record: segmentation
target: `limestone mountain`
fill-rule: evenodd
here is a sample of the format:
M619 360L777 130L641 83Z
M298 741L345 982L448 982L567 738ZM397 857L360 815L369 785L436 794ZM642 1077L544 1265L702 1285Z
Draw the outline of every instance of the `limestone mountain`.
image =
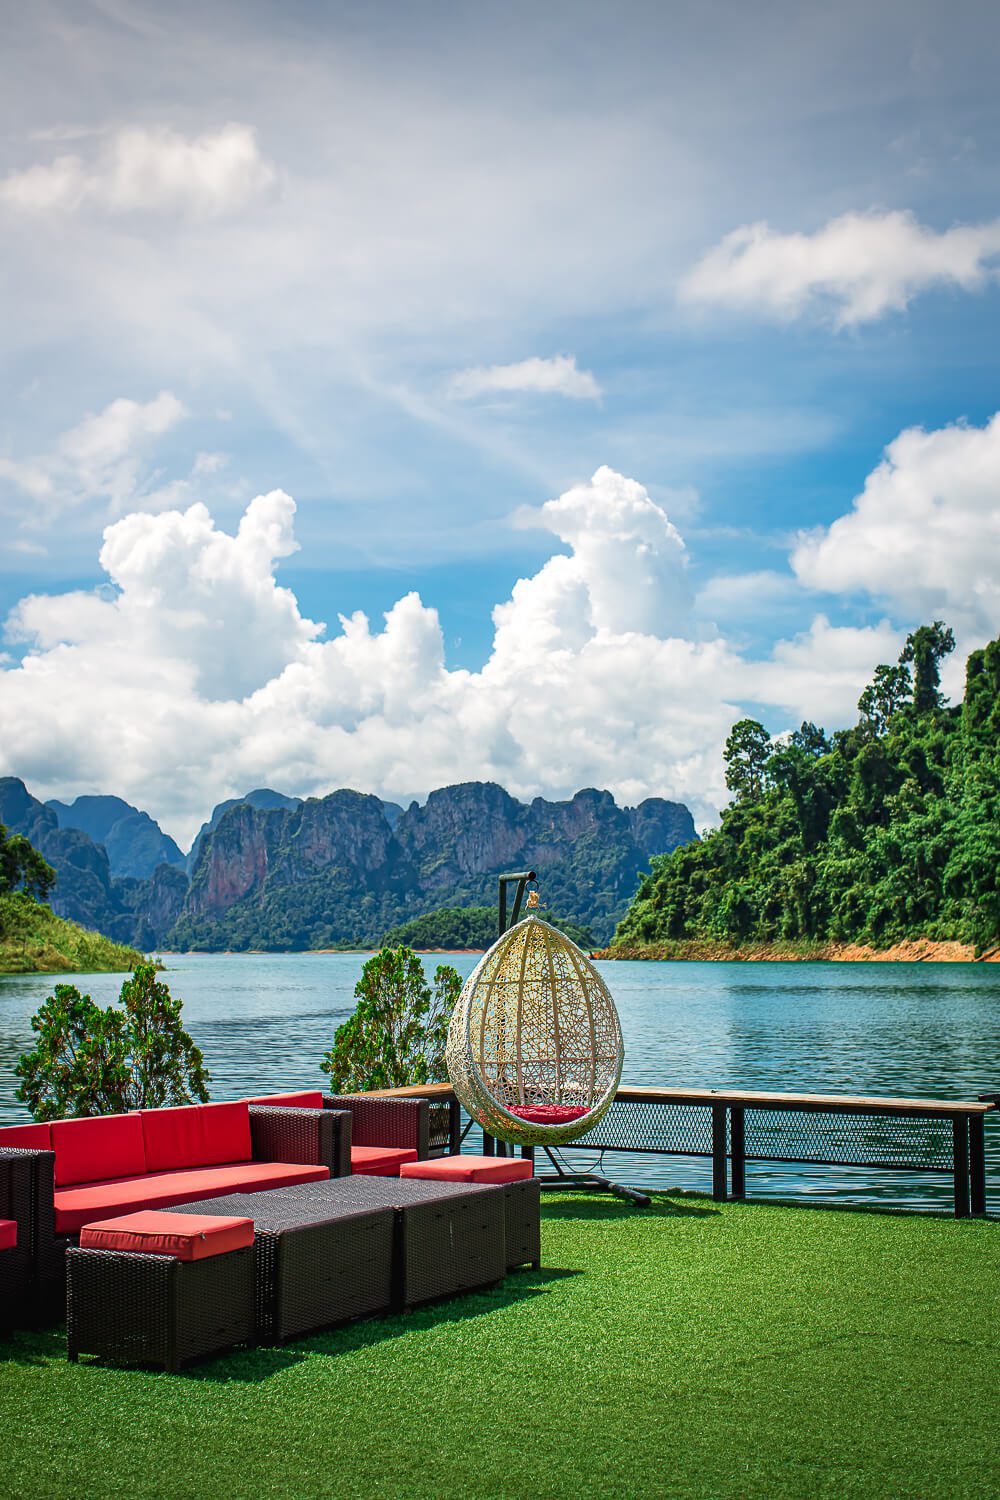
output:
M0 823L27 836L57 871L57 883L50 899L55 913L140 948L264 949L282 951L322 947L375 945L390 928L439 909L491 906L496 898L496 876L507 870L532 867L539 873L544 904L560 922L588 930L596 942L607 942L653 855L666 853L696 837L688 808L656 797L622 810L608 792L586 789L569 800L520 802L494 783L466 783L433 791L423 805L398 806L348 789L304 801L264 788L215 809L188 857L191 878L173 856L142 876L116 873L106 846L78 826L61 826L66 808L37 801L17 778L0 778ZM67 812L107 838L120 821L147 817L118 798L77 799Z
M202 841L184 908L167 941L178 947L291 949L374 943L393 925L437 908L489 904L495 899L496 876L507 869L532 867L538 872L546 905L561 919L588 928L599 942L607 940L651 858L696 837L690 812L681 805L650 798L635 809L619 809L609 793L588 789L561 803L539 798L523 805L494 783L466 783L432 792L423 806L416 803L397 815L376 797L344 790L288 808L259 808L243 802L228 810Z
M176 842L163 832L149 814L134 807L115 795L79 796L70 804L51 799L45 805L56 813L59 827L74 829L84 833L96 844L103 845L107 853L112 877L147 879L160 864L182 867L186 860Z

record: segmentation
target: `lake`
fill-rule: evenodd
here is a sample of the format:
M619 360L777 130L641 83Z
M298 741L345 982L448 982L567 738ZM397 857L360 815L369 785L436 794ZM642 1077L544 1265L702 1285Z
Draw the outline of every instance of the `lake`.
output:
M618 1005L627 1049L623 1081L634 1084L972 1098L1000 1085L1000 966L992 964L598 963ZM364 954L239 955L166 955L164 979L184 1002L184 1018L212 1073L211 1093L216 1100L322 1084L318 1064L338 1025L350 1012ZM948 1207L951 1200L950 1178L840 1169L749 1165L748 1192L830 1197L831 1201ZM15 1099L14 1063L31 1044L30 1018L60 976L1 976L0 981L0 1124L28 1118ZM607 1156L606 1174L641 1185L709 1188L710 1163L676 1158ZM990 1206L1000 1211L1000 1120L986 1123ZM123 975L65 976L102 1003L118 997ZM429 973L438 961L452 963L464 977L475 966L476 955L424 956Z

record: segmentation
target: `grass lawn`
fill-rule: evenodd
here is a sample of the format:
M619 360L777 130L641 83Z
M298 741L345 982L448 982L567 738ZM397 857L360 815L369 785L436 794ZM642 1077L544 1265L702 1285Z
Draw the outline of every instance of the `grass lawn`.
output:
M1000 1492L997 1386L1000 1350L1000 1223L761 1205L719 1205L698 1196L658 1196L645 1212L615 1200L567 1195L544 1200L543 1272L518 1272L499 1290L298 1341L281 1349L232 1354L176 1376L66 1363L61 1332L19 1335L0 1352L0 1495L90 1499L107 1496L481 1497L716 1496L983 1496Z

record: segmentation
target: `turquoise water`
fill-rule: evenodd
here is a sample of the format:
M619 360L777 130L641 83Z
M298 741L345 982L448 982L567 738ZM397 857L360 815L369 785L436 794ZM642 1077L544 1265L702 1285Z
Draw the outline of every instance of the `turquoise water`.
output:
M636 1084L976 1098L979 1093L1000 1087L1000 965L638 963L599 964L618 1004L626 1043L625 1082ZM165 979L185 1003L184 1017L212 1072L212 1096L218 1099L322 1084L318 1064L337 1026L353 1009L353 992L363 955L191 955L167 956ZM822 1168L771 1168L761 1164L747 1170L751 1193L802 1193L841 1201L947 1205L951 1198L948 1178ZM31 1042L30 1018L55 983L52 976L0 976L0 1123L27 1118L14 1097L14 1063ZM609 1174L636 1183L706 1187L711 1179L707 1162L619 1155L604 1162ZM1000 1210L1000 1123L987 1125L991 1204ZM118 996L122 975L94 975L73 980L101 1002ZM441 957L466 975L477 961L473 954Z

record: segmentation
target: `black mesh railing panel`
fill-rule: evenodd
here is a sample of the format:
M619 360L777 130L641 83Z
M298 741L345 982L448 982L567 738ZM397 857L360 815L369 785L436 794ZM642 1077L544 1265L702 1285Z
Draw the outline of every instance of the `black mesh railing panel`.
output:
M631 1101L615 1100L594 1130L578 1138L577 1145L590 1149L661 1152L667 1154L708 1156L712 1154L712 1109L696 1105L679 1105L663 1102Z
M821 1113L747 1108L745 1112L745 1152L747 1160L780 1161L927 1171L951 1171L953 1167L953 1141L951 1120L840 1113Z

